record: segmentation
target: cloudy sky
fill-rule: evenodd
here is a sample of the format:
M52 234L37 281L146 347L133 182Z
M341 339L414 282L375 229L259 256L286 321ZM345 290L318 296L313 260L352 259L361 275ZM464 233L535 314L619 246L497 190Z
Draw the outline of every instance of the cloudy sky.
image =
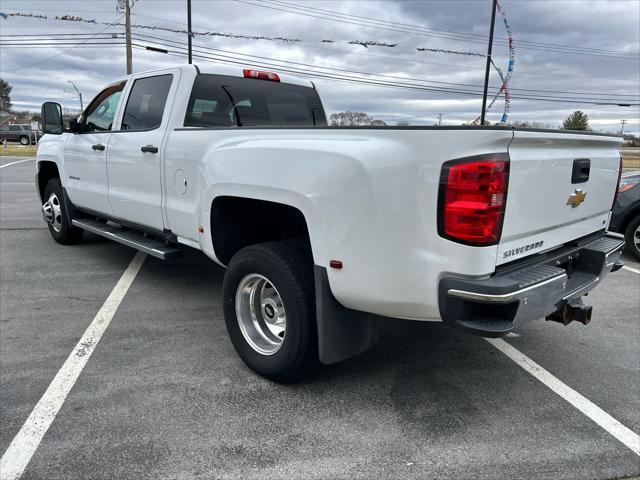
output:
M485 59L476 56L416 51L418 47L452 50L469 53L485 53L490 17L490 0L332 0L303 2L294 0L193 0L193 30L299 39L294 43L213 36L195 36L194 43L198 56L193 63L206 63L224 60L244 63L259 62L322 75L316 82L329 113L345 110L362 111L391 123L404 119L413 124L435 124L441 112L443 125L473 121L480 109ZM587 111L595 130L620 131L620 119L627 119L625 130L640 134L640 45L640 0L500 0L513 33L516 63L512 79L511 121L539 121L555 128L573 110ZM103 25L99 22L123 22L123 13L116 10L117 0L0 0L0 13L22 12L43 15L48 19L18 17L0 18L0 75L13 86L12 99L16 109L38 110L42 100L55 100L70 108L78 108L78 100L68 93L72 79L84 95L85 106L103 85L126 73L123 27ZM137 72L187 61L183 55L186 35L160 30L134 28L133 71ZM186 28L186 0L135 0L131 23L179 30ZM498 15L496 23L494 62L506 71L508 56L505 27ZM500 119L504 104L498 100L487 118L493 122ZM55 16L67 14L99 23L56 21ZM350 41L398 44L394 47L350 45ZM146 51L144 46L164 46L171 54ZM492 70L491 84L494 89L501 85L498 74ZM611 106L606 103L632 103L632 107ZM346 77L370 83L344 82ZM117 45L92 45L97 42L109 42ZM115 39L105 38L105 34L118 34Z

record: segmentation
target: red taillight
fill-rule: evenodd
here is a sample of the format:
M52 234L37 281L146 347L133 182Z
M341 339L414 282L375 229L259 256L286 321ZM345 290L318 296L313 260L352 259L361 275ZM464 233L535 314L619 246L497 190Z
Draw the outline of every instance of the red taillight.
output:
M507 154L493 154L446 162L443 166L440 183L439 200L439 218L438 231L441 236L461 243L473 245L490 245L498 243L501 234L506 202L508 185L509 159Z
M244 69L243 74L245 78L251 78L279 82L280 80L278 74L271 72L252 70L248 69Z
M620 155L620 160L619 165L618 176L612 205L611 209L612 211L615 206L620 188L621 177L623 168L623 162L622 155Z

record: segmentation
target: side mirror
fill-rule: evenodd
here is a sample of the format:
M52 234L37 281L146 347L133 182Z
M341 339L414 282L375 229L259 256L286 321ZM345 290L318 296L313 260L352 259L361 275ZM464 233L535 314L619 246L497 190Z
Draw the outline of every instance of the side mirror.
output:
M53 102L46 102L42 104L41 115L42 129L44 134L50 134L59 135L63 133L62 110L60 104Z

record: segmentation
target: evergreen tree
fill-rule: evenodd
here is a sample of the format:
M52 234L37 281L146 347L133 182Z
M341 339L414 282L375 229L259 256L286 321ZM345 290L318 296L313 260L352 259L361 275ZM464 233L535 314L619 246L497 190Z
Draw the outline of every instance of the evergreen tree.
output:
M562 128L566 130L582 130L580 131L590 130L589 123L588 115L581 111L575 111L566 118L563 122Z
M0 78L0 111L10 112L12 108L11 98L10 95L12 88L4 79Z

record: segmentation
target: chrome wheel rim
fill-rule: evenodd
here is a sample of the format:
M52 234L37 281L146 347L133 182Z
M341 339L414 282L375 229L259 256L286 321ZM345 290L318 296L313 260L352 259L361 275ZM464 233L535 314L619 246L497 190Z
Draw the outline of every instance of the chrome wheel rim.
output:
M62 228L62 211L60 201L55 193L51 193L46 203L42 207L42 212L44 220L51 225L56 232L60 232Z
M281 297L277 290L267 278L258 274L249 274L242 279L237 288L235 300L236 317L241 331L248 344L257 352L263 355L274 355L282 346L286 333L286 313Z
M633 235L633 244L637 252L640 252L640 225L638 225Z

